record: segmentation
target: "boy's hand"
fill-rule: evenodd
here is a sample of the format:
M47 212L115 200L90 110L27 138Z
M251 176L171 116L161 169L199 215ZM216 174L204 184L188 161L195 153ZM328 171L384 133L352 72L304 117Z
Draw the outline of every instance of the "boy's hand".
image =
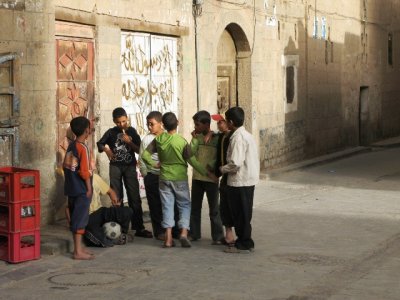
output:
M105 148L104 151L107 155L110 161L114 160L114 154L110 148Z
M92 192L93 194L92 189L91 189L87 191L86 195L88 199L91 199L92 197Z
M120 200L116 198L112 198L111 200L112 204L112 206L117 206L117 207L121 205L121 201Z
M128 135L124 133L122 136L122 140L126 143L130 143L132 140L132 138Z
M206 144L210 142L214 133L213 131L209 131L204 137L204 141Z
M212 182L218 183L218 179L219 180L213 172L208 171L207 174L208 177L212 180L214 181Z

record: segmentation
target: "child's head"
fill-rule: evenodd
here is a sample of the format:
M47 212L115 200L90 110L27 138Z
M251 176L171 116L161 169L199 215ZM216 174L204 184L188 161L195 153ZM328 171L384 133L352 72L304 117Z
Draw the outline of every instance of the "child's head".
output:
M76 117L71 120L70 125L72 133L78 138L85 135L85 139L86 138L89 136L90 132L90 122L86 117L80 116L78 117Z
M194 122L195 131L197 134L202 133L206 133L209 131L211 119L210 113L204 110L203 110L198 112L192 117L192 118Z
M157 111L153 111L149 113L146 118L147 122L147 126L149 130L149 132L156 135L162 132L163 131L162 124L162 116L161 112Z
M171 131L176 129L178 125L178 121L175 114L171 112L166 112L162 117L162 122L164 126L164 127L167 131Z
M117 107L119 108L115 108L112 113L114 123L116 124L119 129L126 129L128 126L128 120L126 111L121 107Z
M214 114L216 115L211 115L211 118L216 121L217 121L217 127L220 132L227 132L229 130L228 125L223 115L219 114Z
M228 127L231 129L240 127L243 125L244 121L244 112L242 108L240 107L232 107L225 112L226 119L228 123Z

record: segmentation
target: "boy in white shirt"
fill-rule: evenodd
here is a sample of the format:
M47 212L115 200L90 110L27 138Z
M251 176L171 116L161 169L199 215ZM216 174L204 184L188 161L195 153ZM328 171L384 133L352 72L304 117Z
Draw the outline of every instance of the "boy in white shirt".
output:
M258 152L254 138L243 126L245 116L242 108L238 107L231 107L225 114L229 129L233 132L231 136L227 154L227 163L219 168L222 174L228 173L227 186L227 194L228 204L232 213L233 221L237 238L234 246L227 247L224 251L228 253L249 253L254 250L254 242L251 236L252 230L251 223L254 192L255 186L259 180L259 173L260 169Z

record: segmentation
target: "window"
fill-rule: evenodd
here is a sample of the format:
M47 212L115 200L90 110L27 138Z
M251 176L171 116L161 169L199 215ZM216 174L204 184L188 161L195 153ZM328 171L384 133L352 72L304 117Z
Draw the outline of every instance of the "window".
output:
M389 33L388 36L388 63L391 67L393 64L393 37L392 33Z
M284 68L283 72L284 76L283 80L284 88L284 93L285 111L286 113L291 112L297 111L298 85L298 79L297 77L299 61L299 55L287 55L283 56L282 63Z
M290 66L286 67L286 102L290 104L293 103L294 97L294 90L295 86L294 77L294 66Z

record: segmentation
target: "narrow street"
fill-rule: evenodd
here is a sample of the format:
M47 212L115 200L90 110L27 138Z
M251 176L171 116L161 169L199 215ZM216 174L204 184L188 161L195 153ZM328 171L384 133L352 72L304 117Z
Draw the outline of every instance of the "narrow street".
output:
M0 262L0 299L69 299L73 298L102 299L297 299L364 299L400 299L400 280L398 275L400 268L400 147L374 150L331 162L277 175L257 185L253 221L253 234L256 245L255 252L251 254L224 254L222 246L211 246L206 200L203 204L203 240L194 243L191 249L176 248L163 250L158 241L136 238L131 244L105 249L94 249L97 255L95 261L73 261L68 254L45 256L40 260L14 265Z

